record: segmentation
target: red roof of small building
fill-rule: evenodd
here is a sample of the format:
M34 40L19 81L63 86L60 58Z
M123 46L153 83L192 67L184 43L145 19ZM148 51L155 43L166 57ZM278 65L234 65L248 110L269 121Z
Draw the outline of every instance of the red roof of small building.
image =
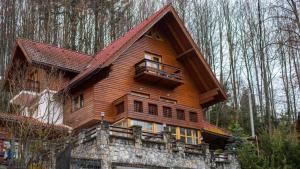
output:
M0 113L0 123L6 123L11 122L15 124L16 123L27 123L33 126L39 127L43 127L52 128L58 130L68 130L72 129L72 128L66 125L60 124L62 125L51 124L45 123L38 120L34 118L20 115L13 113Z
M203 120L201 124L202 126L202 130L216 134L222 135L225 136L229 136L227 137L231 136L231 135L230 131L229 131L225 129L221 128L209 123L209 122Z
M32 62L49 66L54 66L61 69L68 70L74 72L78 72L78 73L91 61L93 57L89 55L80 53L75 51L72 51L67 49L61 48L47 44L33 41L25 39L17 39L17 45L22 49L26 56L29 61Z

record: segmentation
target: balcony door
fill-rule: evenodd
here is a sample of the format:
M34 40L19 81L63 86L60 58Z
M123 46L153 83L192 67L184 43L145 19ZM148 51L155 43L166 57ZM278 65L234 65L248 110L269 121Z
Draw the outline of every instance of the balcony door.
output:
M160 70L161 68L161 64L160 66L161 60L161 56L149 53L145 53L145 59L147 59L146 63L146 67L148 68L152 68L154 70Z

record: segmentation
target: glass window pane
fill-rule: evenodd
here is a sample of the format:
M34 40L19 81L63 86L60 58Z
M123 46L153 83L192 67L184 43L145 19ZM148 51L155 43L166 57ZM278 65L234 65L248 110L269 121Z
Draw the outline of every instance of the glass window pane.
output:
M176 134L176 127L171 126L171 132L172 134Z
M187 137L187 144L193 144L193 141L191 137Z
M162 132L163 130L163 125L159 124L156 125L157 131L158 132Z
M180 141L185 143L185 138L186 137L182 136L180 137Z
M192 130L190 129L186 129L187 136L192 136Z
M180 128L180 135L185 135L185 129L184 128Z
M150 123L145 123L145 127L147 131L153 131L153 125Z

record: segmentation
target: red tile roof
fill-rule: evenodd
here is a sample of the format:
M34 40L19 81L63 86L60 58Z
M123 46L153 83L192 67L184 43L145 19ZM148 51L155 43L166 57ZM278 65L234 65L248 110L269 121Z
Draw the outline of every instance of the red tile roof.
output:
M111 59L113 59L115 55L119 52L123 50L126 45L130 46L134 41L131 41L135 39L136 39L144 34L145 31L147 31L147 28L151 28L148 26L151 26L156 23L156 21L170 10L171 6L172 5L168 4L139 24L134 27L124 35L113 42L99 52L98 52L94 58L88 66L86 70L82 71L81 73L71 80L69 84L65 87L67 88L70 87L90 74L94 71L99 68L102 68L108 65L104 65Z
M231 136L231 135L230 131L226 130L227 129L220 128L214 125L209 123L210 122L204 121L202 121L202 129L206 131L212 132L213 133L222 135L227 136Z
M33 126L39 127L43 127L52 128L58 130L64 130L68 131L68 130L72 129L72 128L66 125L60 124L62 125L56 125L52 124L44 123L34 118L30 117L28 117L12 113L0 113L0 123L5 123L5 124L9 122L16 123L27 123Z
M50 66L54 66L61 69L68 70L74 72L78 72L78 73L91 61L93 57L89 55L80 53L78 52L65 49L54 46L51 45L38 42L34 42L30 40L24 39L17 39L17 43L23 51L28 59L33 62L38 64L42 64Z

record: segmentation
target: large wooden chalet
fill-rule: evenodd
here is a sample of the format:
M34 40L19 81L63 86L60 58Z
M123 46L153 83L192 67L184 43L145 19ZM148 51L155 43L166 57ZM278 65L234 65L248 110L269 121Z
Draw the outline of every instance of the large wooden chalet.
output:
M208 65L203 56L174 9L171 5L167 5L133 28L123 36L113 42L93 56L88 55L46 44L24 39L17 39L12 62L7 72L5 86L14 86L13 78L20 65L26 65L24 69L23 84L24 88L16 92L15 96L11 99L11 103L27 107L25 115L34 114L38 110L31 107L43 91L50 90L53 95L63 97L62 105L63 123L74 128L86 128L96 124L103 118L112 125L127 127L134 125L141 125L143 130L156 133L162 131L164 127L168 128L177 139L190 144L198 144L203 140L210 143L222 144L231 134L205 121L202 109L227 99L226 94ZM55 69L59 78L50 79L46 76Z

